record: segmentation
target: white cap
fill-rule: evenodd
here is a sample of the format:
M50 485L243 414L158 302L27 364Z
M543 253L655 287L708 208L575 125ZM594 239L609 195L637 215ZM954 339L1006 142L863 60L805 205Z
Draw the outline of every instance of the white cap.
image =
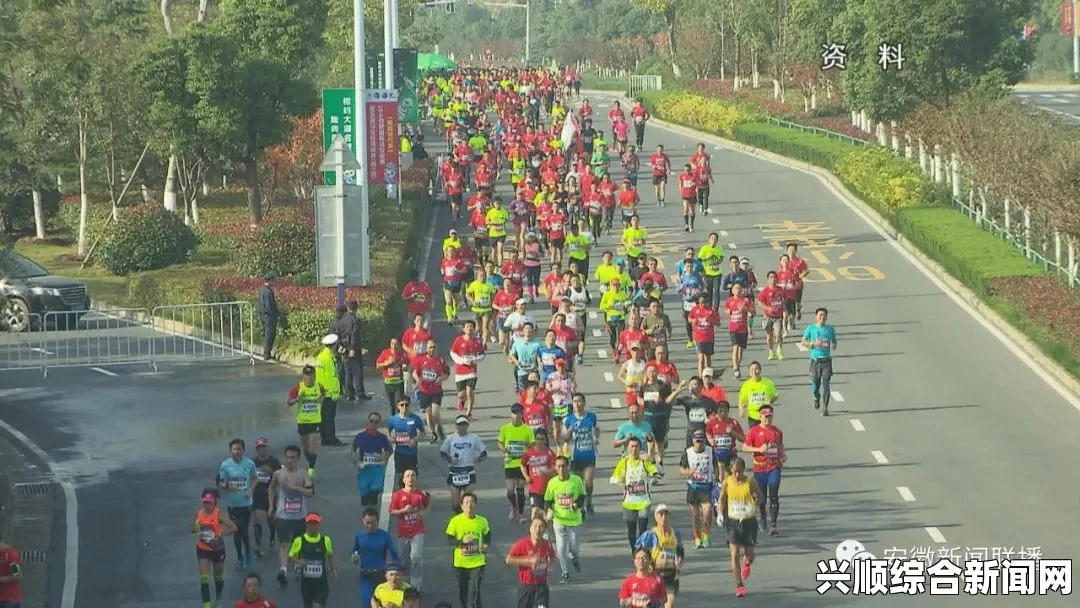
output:
M339 340L338 335L332 333L325 336L322 340L322 344L329 346L336 344Z
M658 504L654 509L654 513L663 512L670 512L670 508L665 504Z
M712 377L714 376L714 372L712 368L704 368L702 371L702 377Z
M523 298L520 298L516 300L515 304L518 305L527 304L527 300Z

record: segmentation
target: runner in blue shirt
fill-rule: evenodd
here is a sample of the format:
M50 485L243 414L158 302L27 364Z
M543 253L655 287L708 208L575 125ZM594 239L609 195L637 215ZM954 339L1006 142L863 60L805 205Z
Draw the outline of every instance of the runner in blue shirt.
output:
M555 344L556 340L556 332L550 329L546 332L544 345L539 348L538 352L540 364L540 381L542 386L545 383L549 375L555 372L556 368L556 361L559 359L567 359L568 357L565 350Z
M386 465L393 448L387 436L379 430L382 420L381 415L376 412L370 412L367 419L367 428L357 434L352 441L352 456L357 469L357 484L362 506L378 507L385 480Z
M423 420L420 416L410 412L410 401L406 398L399 401L396 405L397 413L388 419L387 426L394 449L395 475L395 489L402 487L402 477L405 470L412 469L418 473L418 460L417 443L425 428Z
M823 416L828 416L831 394L831 379L833 374L832 361L832 353L837 347L836 332L833 326L827 324L828 312L824 307L816 309L816 323L805 328L801 344L810 349L810 372L811 380L810 389L813 396L815 409L820 409ZM822 399L825 403L822 410Z
M540 344L533 339L535 327L531 322L526 322L522 329L523 336L514 339L509 350L509 359L516 369L517 392L523 390L528 374L538 369Z
M654 439L655 435L652 426L648 421L644 420L642 406L634 403L627 408L628 421L621 424L616 431L613 446L622 450L622 456L626 455L626 444L631 437L637 438L646 449L646 454L654 460L660 455L660 447Z
M688 269L690 274L701 276L704 271L703 262L696 257L696 250L689 246L685 251L683 260L676 265L676 270L673 282L686 274Z
M223 491L222 495L229 517L236 525L237 529L233 536L238 558L237 571L241 572L246 568L251 568L254 564L248 531L252 513L253 497L257 476L257 468L253 461L244 455L246 446L242 439L236 438L229 442L230 457L221 463L217 477L217 485Z
M575 393L572 398L572 411L563 421L565 431L562 435L565 439L562 451L569 454L572 471L583 479L586 492L586 513L590 515L594 514L592 502L594 473L598 454L597 450L600 434L598 419L595 413L586 411L586 397L581 393Z

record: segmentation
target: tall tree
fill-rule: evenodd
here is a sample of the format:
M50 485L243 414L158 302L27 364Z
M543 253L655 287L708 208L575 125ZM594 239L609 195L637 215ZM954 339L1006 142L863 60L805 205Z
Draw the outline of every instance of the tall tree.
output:
M631 0L632 4L648 11L663 18L665 35L667 40L667 46L673 72L677 78L680 74L680 69L677 63L678 49L676 31L676 20L687 4L687 0Z

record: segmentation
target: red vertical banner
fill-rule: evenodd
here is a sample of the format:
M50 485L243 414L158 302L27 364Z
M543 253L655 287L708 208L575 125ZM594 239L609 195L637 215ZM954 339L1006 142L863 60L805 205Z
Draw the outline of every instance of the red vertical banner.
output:
M369 185L380 183L396 183L398 168L398 140L397 135L398 125L397 90L367 90L367 175Z
M1075 35L1075 7L1072 0L1062 0L1061 11L1061 35L1071 37Z

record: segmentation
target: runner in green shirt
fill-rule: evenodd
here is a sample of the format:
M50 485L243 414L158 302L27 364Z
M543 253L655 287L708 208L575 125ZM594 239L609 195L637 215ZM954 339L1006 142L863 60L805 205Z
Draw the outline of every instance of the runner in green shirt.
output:
M724 249L719 243L719 235L714 232L709 234L707 244L701 247L696 257L701 261L704 269L705 291L714 307L718 310L721 302L725 301L727 297L722 297L722 277L724 273Z
M586 499L586 493L583 481L579 476L570 472L569 460L564 456L558 456L555 461L556 476L549 480L545 492L544 500L549 512L549 518L553 520L557 554L562 572L562 582L567 583L570 578L570 566L576 572L580 572L579 551L579 539L576 530L583 524L583 511Z
M491 529L487 519L477 514L477 496L470 491L462 495L462 512L449 519L445 532L453 548L453 565L457 574L459 597L462 606L480 606L481 584L486 564L486 556L491 540Z
M524 408L516 403L511 406L511 422L502 426L498 436L498 445L504 456L506 495L511 506L508 518L512 520L517 519L522 523L526 523L526 481L521 469L521 457L527 448L535 442L535 438L532 428L524 424L523 419Z

